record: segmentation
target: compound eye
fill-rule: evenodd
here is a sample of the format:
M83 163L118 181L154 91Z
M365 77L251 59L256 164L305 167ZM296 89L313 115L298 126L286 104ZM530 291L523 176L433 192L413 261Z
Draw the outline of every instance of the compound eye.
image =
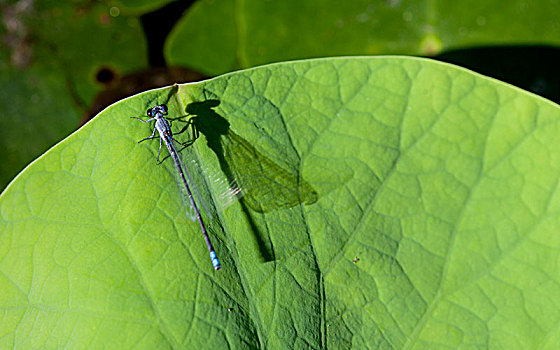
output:
M163 113L166 114L167 114L168 110L167 105L165 104L160 105L161 108Z
M152 109L148 109L147 112L147 116L151 118L152 116Z

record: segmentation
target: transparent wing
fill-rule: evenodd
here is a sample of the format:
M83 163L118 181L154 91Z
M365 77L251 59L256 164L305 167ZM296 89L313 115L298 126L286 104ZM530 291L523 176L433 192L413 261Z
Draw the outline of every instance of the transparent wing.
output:
M244 195L244 191L237 185L235 181L228 181L224 174L211 170L207 167L200 166L202 165L194 158L189 160L190 169L197 169L198 172L203 173L208 185L213 193L213 198L218 207L218 211L221 212L227 208Z
M218 172L210 170L208 167L203 167L197 160L194 153L194 149L188 147L180 151L180 155L182 162L184 172L195 200L199 207L199 210L204 211L211 221L213 217L212 211L204 196L201 195L201 191L205 193L211 193L210 199L214 204L213 209L221 213L242 196L244 192L232 181L228 181L224 175ZM196 221L196 216L195 211L191 204L186 191L177 174L178 184L181 190L182 199L186 206L187 215L191 220Z

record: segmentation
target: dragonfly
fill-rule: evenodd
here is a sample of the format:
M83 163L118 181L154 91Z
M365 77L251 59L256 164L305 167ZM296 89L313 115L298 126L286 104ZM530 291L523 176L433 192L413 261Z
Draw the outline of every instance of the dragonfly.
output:
M191 176L180 157L174 144L176 143L185 147L191 145L198 135L192 123L187 122L187 124L179 133L185 131L189 126L193 126L193 141L189 143L182 143L176 140L172 131L170 121L164 116L168 115L168 108L166 104L161 104L153 107L147 110L148 121L135 117L130 117L139 120L145 123L149 123L155 120L155 125L151 136L141 139L138 143L156 138L160 139L157 162L161 154L162 140L165 144L174 163L181 184L186 192L188 200L187 204L194 211L194 215L199 224L207 246L212 264L215 270L221 270L221 265L208 234L207 229L196 201L193 193L197 193L196 188Z

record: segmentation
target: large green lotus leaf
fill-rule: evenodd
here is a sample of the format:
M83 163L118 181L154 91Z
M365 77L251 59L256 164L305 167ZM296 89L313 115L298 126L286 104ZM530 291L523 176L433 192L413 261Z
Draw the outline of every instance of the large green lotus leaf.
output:
M559 346L560 292L559 252L560 109L545 99L454 66L419 58L367 57L312 60L272 65L226 75L207 81L146 92L115 104L31 164L9 186L0 198L0 348L170 348L181 349L250 348L511 349L532 348L555 349ZM201 134L193 145L182 150L207 213L203 215L224 269L214 272L199 227L186 216L169 157L157 166L158 140L136 143L151 134L153 126L130 118L144 116L147 108L166 102L170 119L188 115ZM246 194L227 208L216 180L220 175L240 186ZM175 136L178 141L189 141L190 130ZM176 120L172 126L177 132L185 125Z
M145 46L141 28L137 19L121 16L111 17L108 6L98 3L82 4L64 1L37 1L35 5L31 2L21 1L11 5L2 3L2 18L10 29L0 32L0 36L4 45L0 53L0 110L0 189L4 188L13 177L27 164L76 128L96 94L104 88L96 82L96 72L104 67L109 68L119 75L137 69L146 65Z
M293 0L273 1L249 0L244 1L224 0L220 1L200 0L188 11L174 29L166 43L166 55L168 62L190 66L211 75L265 63L301 58L341 55L370 54L394 54L433 55L445 50L477 46L535 44L560 45L560 29L556 21L560 15L560 7L553 1L535 1L515 0L506 2L499 0L458 1L438 0L405 1L393 0L304 1Z

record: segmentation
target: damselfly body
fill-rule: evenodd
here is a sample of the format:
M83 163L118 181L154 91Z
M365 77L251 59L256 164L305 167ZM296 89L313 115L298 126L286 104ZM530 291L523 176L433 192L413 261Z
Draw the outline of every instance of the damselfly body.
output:
M175 147L174 143L185 145L174 138L170 123L165 116L169 113L166 104L157 105L147 110L148 121L136 117L132 117L145 123L149 123L155 120L155 126L152 135L139 141L141 142L159 137L160 142L157 160L159 160L161 152L162 140L164 141L169 152L174 162L178 177L187 194L188 201L187 205L190 205L201 228L209 253L213 265L216 270L222 269L207 232L206 226L201 215L199 208L195 200L193 193L197 193L194 183L188 171L185 167Z

